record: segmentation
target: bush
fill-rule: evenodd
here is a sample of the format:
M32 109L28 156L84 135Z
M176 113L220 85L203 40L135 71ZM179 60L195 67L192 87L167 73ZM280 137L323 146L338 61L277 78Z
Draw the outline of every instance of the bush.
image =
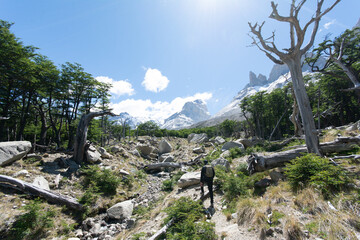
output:
M187 197L182 197L177 200L171 205L164 210L168 215L164 222L166 223L173 219L173 223L168 229L166 233L166 239L172 240L179 239L190 239L188 240L197 239L197 240L204 239L213 240L217 239L214 228L214 224L203 221L198 222L204 215L204 210L199 201L194 201Z
M168 180L164 180L162 183L162 190L167 191L171 191L173 190L173 186L174 182L170 179L166 179Z
M111 170L106 169L100 170L99 166L88 166L90 167L83 168L82 171L85 175L84 183L85 187L90 187L88 186L96 187L96 192L100 192L106 195L114 195L116 194L116 190L120 183L120 178L114 174Z
M47 230L53 226L53 219L55 216L55 211L51 209L44 210L44 206L41 204L40 200L34 200L23 208L28 211L18 217L11 227L9 236L5 239L39 239L43 238L46 234Z
M329 197L331 192L337 192L343 189L350 182L349 178L343 169L339 166L334 166L326 159L313 154L308 154L297 158L285 167L286 173L289 182L294 191L296 191L307 186L311 185L315 187L320 190L325 197Z
M228 151L230 151L230 157L233 159L239 157L241 157L245 155L245 150L235 147L237 148L232 148Z

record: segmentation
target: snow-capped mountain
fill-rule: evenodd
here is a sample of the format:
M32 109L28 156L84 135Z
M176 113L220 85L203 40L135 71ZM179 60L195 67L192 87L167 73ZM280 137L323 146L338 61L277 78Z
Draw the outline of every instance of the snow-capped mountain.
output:
M146 122L142 120L141 120L130 115L129 113L125 112L121 112L119 115L115 116L109 118L110 121L114 121L115 123L120 125L124 124L124 122L132 128L130 129L135 129L137 125L138 125L143 122Z
M287 65L281 65L275 64L272 69L268 78L260 73L257 77L256 74L250 71L249 76L249 82L233 99L231 103L226 106L208 120L200 122L191 126L191 127L204 127L217 125L227 119L232 120L240 121L244 120L243 115L239 106L241 102L245 97L253 95L260 91L264 91L268 93L272 92L275 88L282 88L286 84L291 81L291 76L288 69ZM305 63L302 68L304 75L311 73L311 67ZM320 67L324 65L327 60L320 58L317 63ZM310 55L308 53L306 57Z
M194 101L185 103L181 111L170 116L169 118L165 119L164 123L161 127L161 128L168 129L181 129L187 127L196 123L202 121L209 119L210 117L206 104L201 100L196 100Z

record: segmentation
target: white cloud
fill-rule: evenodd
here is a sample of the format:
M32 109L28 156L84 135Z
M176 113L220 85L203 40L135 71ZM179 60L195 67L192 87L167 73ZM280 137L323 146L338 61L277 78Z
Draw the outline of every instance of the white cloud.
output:
M142 100L129 99L122 101L118 103L112 103L110 106L115 114L118 114L122 112L128 112L132 116L146 120L155 120L161 123L167 118L173 114L180 111L185 103L191 101L199 99L203 100L205 102L212 98L212 93L205 92L203 93L196 93L195 95L187 97L178 97L174 99L170 102L164 101L158 101L153 103L150 99Z
M117 81L113 79L106 76L100 76L96 77L97 80L104 83L112 84L110 91L113 97L118 97L122 95L128 95L130 96L134 94L135 92L135 91L130 83L126 80L121 80Z
M167 77L162 75L162 73L157 69L148 68L145 74L144 80L142 83L142 84L145 88L147 91L158 92L159 92L167 88L169 81Z
M334 18L333 20L324 24L324 28L327 29L329 29L331 25L335 24L336 20Z

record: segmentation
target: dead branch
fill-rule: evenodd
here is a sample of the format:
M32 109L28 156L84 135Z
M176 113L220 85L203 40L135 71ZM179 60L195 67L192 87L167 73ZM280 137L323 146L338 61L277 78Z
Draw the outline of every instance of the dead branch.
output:
M4 184L8 187L33 195L38 196L45 198L49 202L61 205L65 205L70 208L73 209L78 210L82 210L83 208L82 204L78 203L78 201L74 198L57 193L37 187L32 184L25 182L24 181L7 176L3 175L0 175L0 183Z

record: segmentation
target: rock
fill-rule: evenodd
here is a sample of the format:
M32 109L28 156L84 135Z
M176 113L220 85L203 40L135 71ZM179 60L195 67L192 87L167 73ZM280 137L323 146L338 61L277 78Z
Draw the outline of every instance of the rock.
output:
M266 236L272 236L274 232L274 228L270 227L270 228L266 230Z
M127 219L126 222L126 229L130 229L134 227L135 225L135 219Z
M189 135L188 136L188 142L193 143L198 143L198 144L202 143L207 142L209 138L208 137L206 133L197 134L193 133Z
M76 237L74 238L69 238L66 240L79 240L81 239Z
M203 146L199 147L193 149L193 153L199 154L204 153L205 153L205 147Z
M21 176L25 176L29 174L30 173L26 170L23 170L19 171L12 176L15 177L15 178Z
M159 152L158 152L160 155L166 153L170 153L172 151L172 147L164 138L159 144Z
M145 145L146 144L141 144L139 145L135 148L139 151L140 155L145 156L147 156L151 154L155 149L153 146Z
M225 158L221 157L217 159L216 159L211 162L211 165L214 167L220 165L218 166L223 166L227 172L228 171L230 170L230 163Z
M60 174L57 174L57 175L54 180L55 187L58 188L59 186L60 181L62 177Z
M75 236L78 237L82 237L83 235L83 231L81 229L77 229L75 232Z
M87 151L86 152L86 158L89 163L95 163L101 160L101 155L96 149L94 146L90 145Z
M111 154L107 152L105 148L101 147L99 148L99 152L102 158L107 159L112 159L113 157Z
M174 156L168 153L169 154L163 154L159 157L159 161L162 162L174 162L175 158L174 160Z
M232 148L239 148L243 150L245 149L242 143L238 142L228 142L224 144L221 150L222 151L230 150Z
M114 146L111 148L111 152L115 154L118 152L121 152L122 148L119 146Z
M269 187L271 183L271 179L267 178L263 178L265 179L262 179L254 184L255 187L264 188L268 187L268 185Z
M37 161L38 161L42 160L42 156L38 155L34 153L30 153L32 154L27 154L25 158L33 158Z
M11 141L9 142L0 142L0 166L4 166L12 163L13 162L18 160L25 156L30 150L32 145L29 141Z
M126 171L122 169L120 169L119 174L123 175L127 175L126 176L131 174Z
M246 148L252 147L254 144L254 142L252 140L248 139L239 139L235 142L239 142Z
M225 157L230 157L231 156L231 152L228 150L224 151L224 152L220 154L220 157L227 158Z
M271 171L269 175L270 175L271 180L276 183L280 180L284 180L285 179L285 175L284 175L281 173L275 170L274 170L272 171Z
M201 172L190 172L181 176L181 177L178 181L178 185L180 188L184 188L190 186L195 185L200 183L200 180Z
M128 219L131 217L133 210L133 204L131 200L126 200L128 201L121 202L116 204L107 210L107 214L110 219Z
M237 219L238 214L237 213L233 213L232 215L231 213L232 219Z
M137 149L133 149L135 150L128 152L135 156L140 157L141 157L141 156L138 150Z
M39 176L35 178L32 184L37 187L42 188L40 189L50 190L48 181L42 176Z
M225 143L226 142L222 137L218 136L217 136L214 141L215 141L215 144L220 145Z

